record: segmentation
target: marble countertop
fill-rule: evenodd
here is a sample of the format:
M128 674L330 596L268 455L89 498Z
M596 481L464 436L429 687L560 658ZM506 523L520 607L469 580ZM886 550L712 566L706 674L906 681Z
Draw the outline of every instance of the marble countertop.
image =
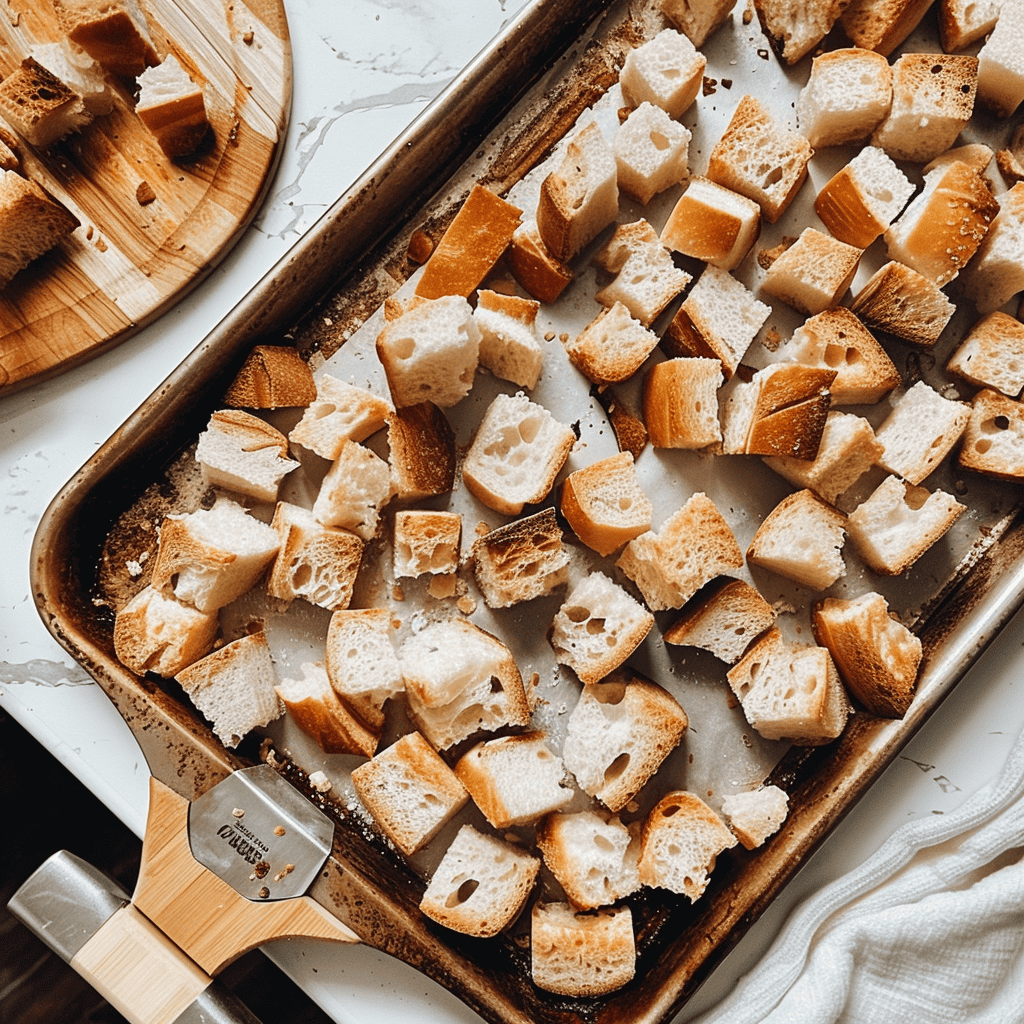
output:
M50 637L37 615L28 588L29 551L35 529L48 503L74 473L361 173L525 3L516 0L285 0L295 64L293 109L284 152L263 209L236 247L202 284L155 323L115 349L71 371L0 400L0 497L5 555L0 570L0 704L141 836L147 807L148 769L130 732L98 686ZM947 812L995 774L1024 722L1024 635L1019 614L993 643L961 683L677 1018L684 1022L725 993L770 942L787 910L800 898L866 858L896 826L913 817ZM479 1020L473 1012L419 973L371 949L282 940L269 953L335 1020L361 1024Z

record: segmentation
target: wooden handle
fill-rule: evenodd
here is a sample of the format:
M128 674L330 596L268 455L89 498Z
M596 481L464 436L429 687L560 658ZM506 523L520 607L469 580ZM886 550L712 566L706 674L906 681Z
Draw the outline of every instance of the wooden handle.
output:
M86 943L71 960L71 966L132 1024L172 1024L204 992L213 979L192 961L133 906L129 904L114 914Z
M150 804L139 876L132 903L211 976L216 974L236 958L267 940L284 937L312 937L344 942L359 942L359 937L319 904L306 896L264 903L251 902L193 858L188 842L188 801L153 777L150 783Z

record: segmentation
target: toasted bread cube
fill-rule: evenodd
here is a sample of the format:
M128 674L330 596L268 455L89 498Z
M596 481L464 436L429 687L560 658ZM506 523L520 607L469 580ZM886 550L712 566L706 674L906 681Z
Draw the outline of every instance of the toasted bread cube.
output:
M926 488L914 486L894 476L887 476L870 497L850 513L847 520L848 535L869 567L881 575L896 576L904 572L949 530L966 508L950 495L940 490L930 493Z
M796 241L772 262L761 284L762 292L791 306L807 315L814 315L836 305L849 288L855 275L863 250L823 233L812 227L804 229Z
M814 57L809 78L795 102L798 128L814 149L865 142L888 114L892 99L892 75L890 65L884 56L858 46L826 52Z
M618 215L617 167L614 153L596 122L590 122L568 142L561 162L542 182L536 215L536 221L540 237L545 247L556 260L569 261L604 228L615 221Z
M580 540L601 555L608 556L634 537L651 528L652 504L639 484L633 454L623 451L569 474L562 488L560 511Z
M556 903L537 903L532 910L530 942L531 960L531 979L538 988L555 994L580 998L603 996L619 989L634 977L636 952L631 909L627 906L603 909L596 913L575 912L569 905Z
M966 49L989 34L998 20L1002 4L996 0L940 0L938 7L939 32L943 50L948 53Z
M775 785L766 785L754 790L738 792L725 797L722 802L722 812L729 827L746 849L751 850L761 846L768 837L777 832L788 815L789 801L786 792Z
M403 735L393 744L354 769L351 776L356 793L379 827L407 858L428 844L448 821L468 802L469 794L450 767L417 731Z
M462 528L462 518L458 513L411 509L396 511L394 519L393 550L393 568L396 577L416 577L426 574L442 574L454 572L459 564Z
M1009 315L997 311L984 316L975 323L949 360L946 368L977 387L994 389L1010 397L1018 397L1024 388L1024 324Z
M709 357L721 360L724 379L731 378L747 350L771 313L771 307L759 301L745 285L727 271L710 264L703 271L669 325L661 343L666 354L672 357Z
M202 85L194 81L172 52L158 64L145 69L137 78L138 98L135 105L135 114L153 136L166 156L172 160L184 159L196 153L207 138L210 128Z
M557 661L572 668L584 684L596 683L623 664L648 635L654 623L654 616L624 589L601 572L593 571L574 586L555 615L549 638Z
M679 357L654 364L646 374L643 391L643 414L651 443L656 447L669 448L702 449L721 441L722 435L717 413L717 392L723 381L720 361L716 359Z
M387 415L392 411L390 403L369 391L324 373L316 383L316 397L309 404L298 424L289 433L289 440L306 448L323 458L333 461L339 456L346 441L361 442L384 427Z
M1024 32L1024 11L1019 4L1004 2L999 5L999 17L992 31L978 55L978 95L980 102L997 116L1005 118L1010 116L1024 99L1024 63L1020 48L1020 41Z
M227 406L241 408L269 409L307 407L318 399L318 387L309 364L294 347L287 345L257 345L252 349L224 395L224 401Z
M663 633L664 642L674 645L697 647L706 650L727 664L733 664L741 657L751 642L774 624L776 617L774 610L755 588L745 581L723 577L710 583L700 591L684 606L679 616Z
M386 417L392 490L395 496L404 501L416 501L424 498L447 494L455 487L457 457L455 434L443 411L432 402L426 401L390 410Z
M695 176L675 205L662 230L661 239L666 246L676 252L702 260L724 270L732 270L744 259L759 236L761 227L761 210L754 201L703 176Z
M966 55L905 53L892 64L893 98L888 115L875 131L871 141L895 159L926 163L949 149L970 119L974 106L978 75L978 58Z
M695 47L701 48L708 38L725 22L735 5L736 0L660 0L660 8L665 17L690 39Z
M481 741L460 757L454 768L455 774L465 787L476 805L494 828L501 830L516 825L530 824L548 814L561 809L573 798L573 790L567 783L563 760L549 749L546 735L538 730L526 733Z
M803 136L784 125L777 123L767 109L754 96L746 95L740 101L726 130L711 152L707 172L708 178L757 202L765 219L770 223L777 222L794 198L806 179L808 163L812 154L811 147Z
M938 340L953 314L956 308L939 286L913 269L896 261L889 261L875 272L853 298L850 308L867 327L889 333L912 343L932 347Z
M135 0L113 0L100 4L85 0L55 0L54 5L60 27L71 43L82 48L99 64L112 74L133 78L159 60L144 16Z
M865 146L826 183L815 200L814 208L826 228L839 240L864 250L892 224L914 192L913 184L885 152L876 146Z
M624 303L617 301L600 312L575 338L564 339L564 346L571 361L592 383L603 386L628 380L641 367L658 343L658 337L632 315Z
M823 647L789 644L777 627L772 627L727 674L729 685L739 700L746 720L762 737L807 746L820 745L838 737L846 723L850 707L837 670L827 649Z
M964 294L973 301L979 314L994 312L1024 288L1024 182L1018 182L1007 192L999 195L999 209L980 247L961 275Z
M617 181L621 191L645 205L657 194L672 186L684 182L688 175L688 148L692 133L660 107L646 101L632 110L614 136L612 143L617 165Z
M479 356L481 364L496 376L530 390L535 387L541 371L543 360L543 349L537 336L535 323L540 302L513 295L505 295L486 289L480 289L474 315L481 332Z
M719 854L737 844L737 840L713 809L693 793L676 790L664 796L646 817L643 827L639 869L641 880L647 886L666 889L687 896L692 904L704 893Z
M816 642L828 648L847 689L870 712L881 717L900 718L910 707L922 654L922 641L891 616L885 598L877 593L869 592L849 600L828 598L814 606L812 621Z
M493 937L514 921L525 905L532 889L540 866L540 860L527 852L502 840L478 831L467 823L460 830L432 874L420 903L420 909L426 916L452 930L482 938Z
M817 4L795 4L790 0L754 0L754 6L764 32L777 56L787 65L793 65L818 45L830 31L848 4L848 0L830 0Z
M542 239L535 220L521 224L513 234L508 253L510 268L516 279L531 296L543 303L554 303L573 278L573 271L567 264L549 251Z
M668 27L649 40L628 53L619 78L624 100L635 108L645 101L659 106L673 118L679 118L694 102L700 89L707 61L685 34Z
M1021 402L985 388L976 394L972 403L972 412L965 431L958 461L961 467L979 472L1004 480L1017 481L1024 479L1024 406Z
M901 383L899 371L884 348L858 318L846 306L836 306L807 319L778 350L779 358L799 363L805 366L836 371L836 377L829 386L832 405L841 405L875 403Z
M393 495L390 466L369 449L355 442L346 441L339 455L323 479L312 509L313 517L324 526L348 529L364 540L370 540L376 534L380 513Z
M553 508L546 508L539 512L504 525L478 538L473 545L474 576L489 608L502 608L549 594L566 582L569 553L562 544L563 535Z
M287 602L300 597L312 604L332 611L349 605L360 566L365 543L361 538L349 530L325 526L318 522L308 509L285 502L278 502L272 524L280 539L280 546L267 581L268 595Z
M593 262L604 271L616 275L612 281L596 292L595 299L607 308L621 302L633 317L645 327L649 326L664 309L693 280L689 274L675 266L668 250L661 242L657 233L644 219L635 222L619 225L610 240L595 254Z
M649 531L631 540L615 564L637 585L649 608L655 611L681 607L706 583L718 575L727 574L743 567L743 555L728 524L711 500L703 492L697 492L663 524L659 531Z
M687 714L667 690L636 672L624 668L615 671L604 681L587 685L582 691L570 716L563 746L563 760L581 789L614 813L626 807L682 740L688 726Z
M847 36L857 46L887 56L908 37L932 5L933 0L853 0L839 20Z
M0 114L14 130L36 148L45 150L70 133L79 131L92 121L92 116L86 109L81 96L70 88L56 75L31 57L26 57L18 68L6 76L0 83Z
M810 490L804 489L787 496L768 514L757 530L746 553L748 563L773 571L811 589L824 590L847 573L842 554L845 529L845 516Z

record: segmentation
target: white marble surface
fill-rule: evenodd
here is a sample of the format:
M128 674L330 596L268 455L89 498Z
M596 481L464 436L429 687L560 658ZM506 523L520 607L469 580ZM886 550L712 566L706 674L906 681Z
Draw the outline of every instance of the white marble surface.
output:
M201 286L151 327L115 350L55 379L0 400L0 487L4 556L0 564L0 704L141 836L147 801L147 768L130 733L102 692L58 646L42 626L29 595L28 550L40 516L56 492L339 195L524 3L518 0L285 0L295 60L294 105L285 151L264 210L235 249ZM898 825L913 816L945 813L994 775L1024 722L1024 640L1018 615L929 722L679 1016L686 1021L723 994L769 943L787 909L799 898L861 861ZM479 1020L470 1010L420 974L370 949L279 941L270 953L336 1020L361 1024Z

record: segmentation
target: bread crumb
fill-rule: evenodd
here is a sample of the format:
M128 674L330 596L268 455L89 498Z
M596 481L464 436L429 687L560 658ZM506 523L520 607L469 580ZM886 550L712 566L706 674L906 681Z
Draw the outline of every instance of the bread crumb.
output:
M763 340L764 347L773 353L777 350L782 341L781 335L777 327L771 326L767 332Z
M434 244L431 238L421 229L417 229L412 234L407 249L408 258L419 265L425 263L432 253L434 248Z
M476 603L475 599L468 595L464 595L458 599L457 604L459 611L466 615L472 614L476 609Z
M151 185L147 181L143 180L138 185L136 191L136 199L139 205L144 206L156 200L157 196Z
M436 574L431 577L428 587L428 591L431 597L438 599L444 599L452 597L455 592L458 581L457 576L453 573L447 574Z
M242 818L246 812L244 810L236 807L231 811L232 815L236 818Z
M321 793L329 792L334 786L323 771L318 770L309 775L309 782L315 790Z
M254 38L254 32L250 29L243 34L242 39L243 43L248 46L252 45Z
M286 829L281 825L279 825L274 828L274 836L282 836L286 834Z
M716 92L717 86L717 80L712 78L704 77L703 81L702 90L704 96L712 95Z
M96 248L101 252L106 252L108 247L104 241L100 237L96 241Z
M396 601L405 601L405 595L403 587L399 584L395 584L392 591L392 598Z

